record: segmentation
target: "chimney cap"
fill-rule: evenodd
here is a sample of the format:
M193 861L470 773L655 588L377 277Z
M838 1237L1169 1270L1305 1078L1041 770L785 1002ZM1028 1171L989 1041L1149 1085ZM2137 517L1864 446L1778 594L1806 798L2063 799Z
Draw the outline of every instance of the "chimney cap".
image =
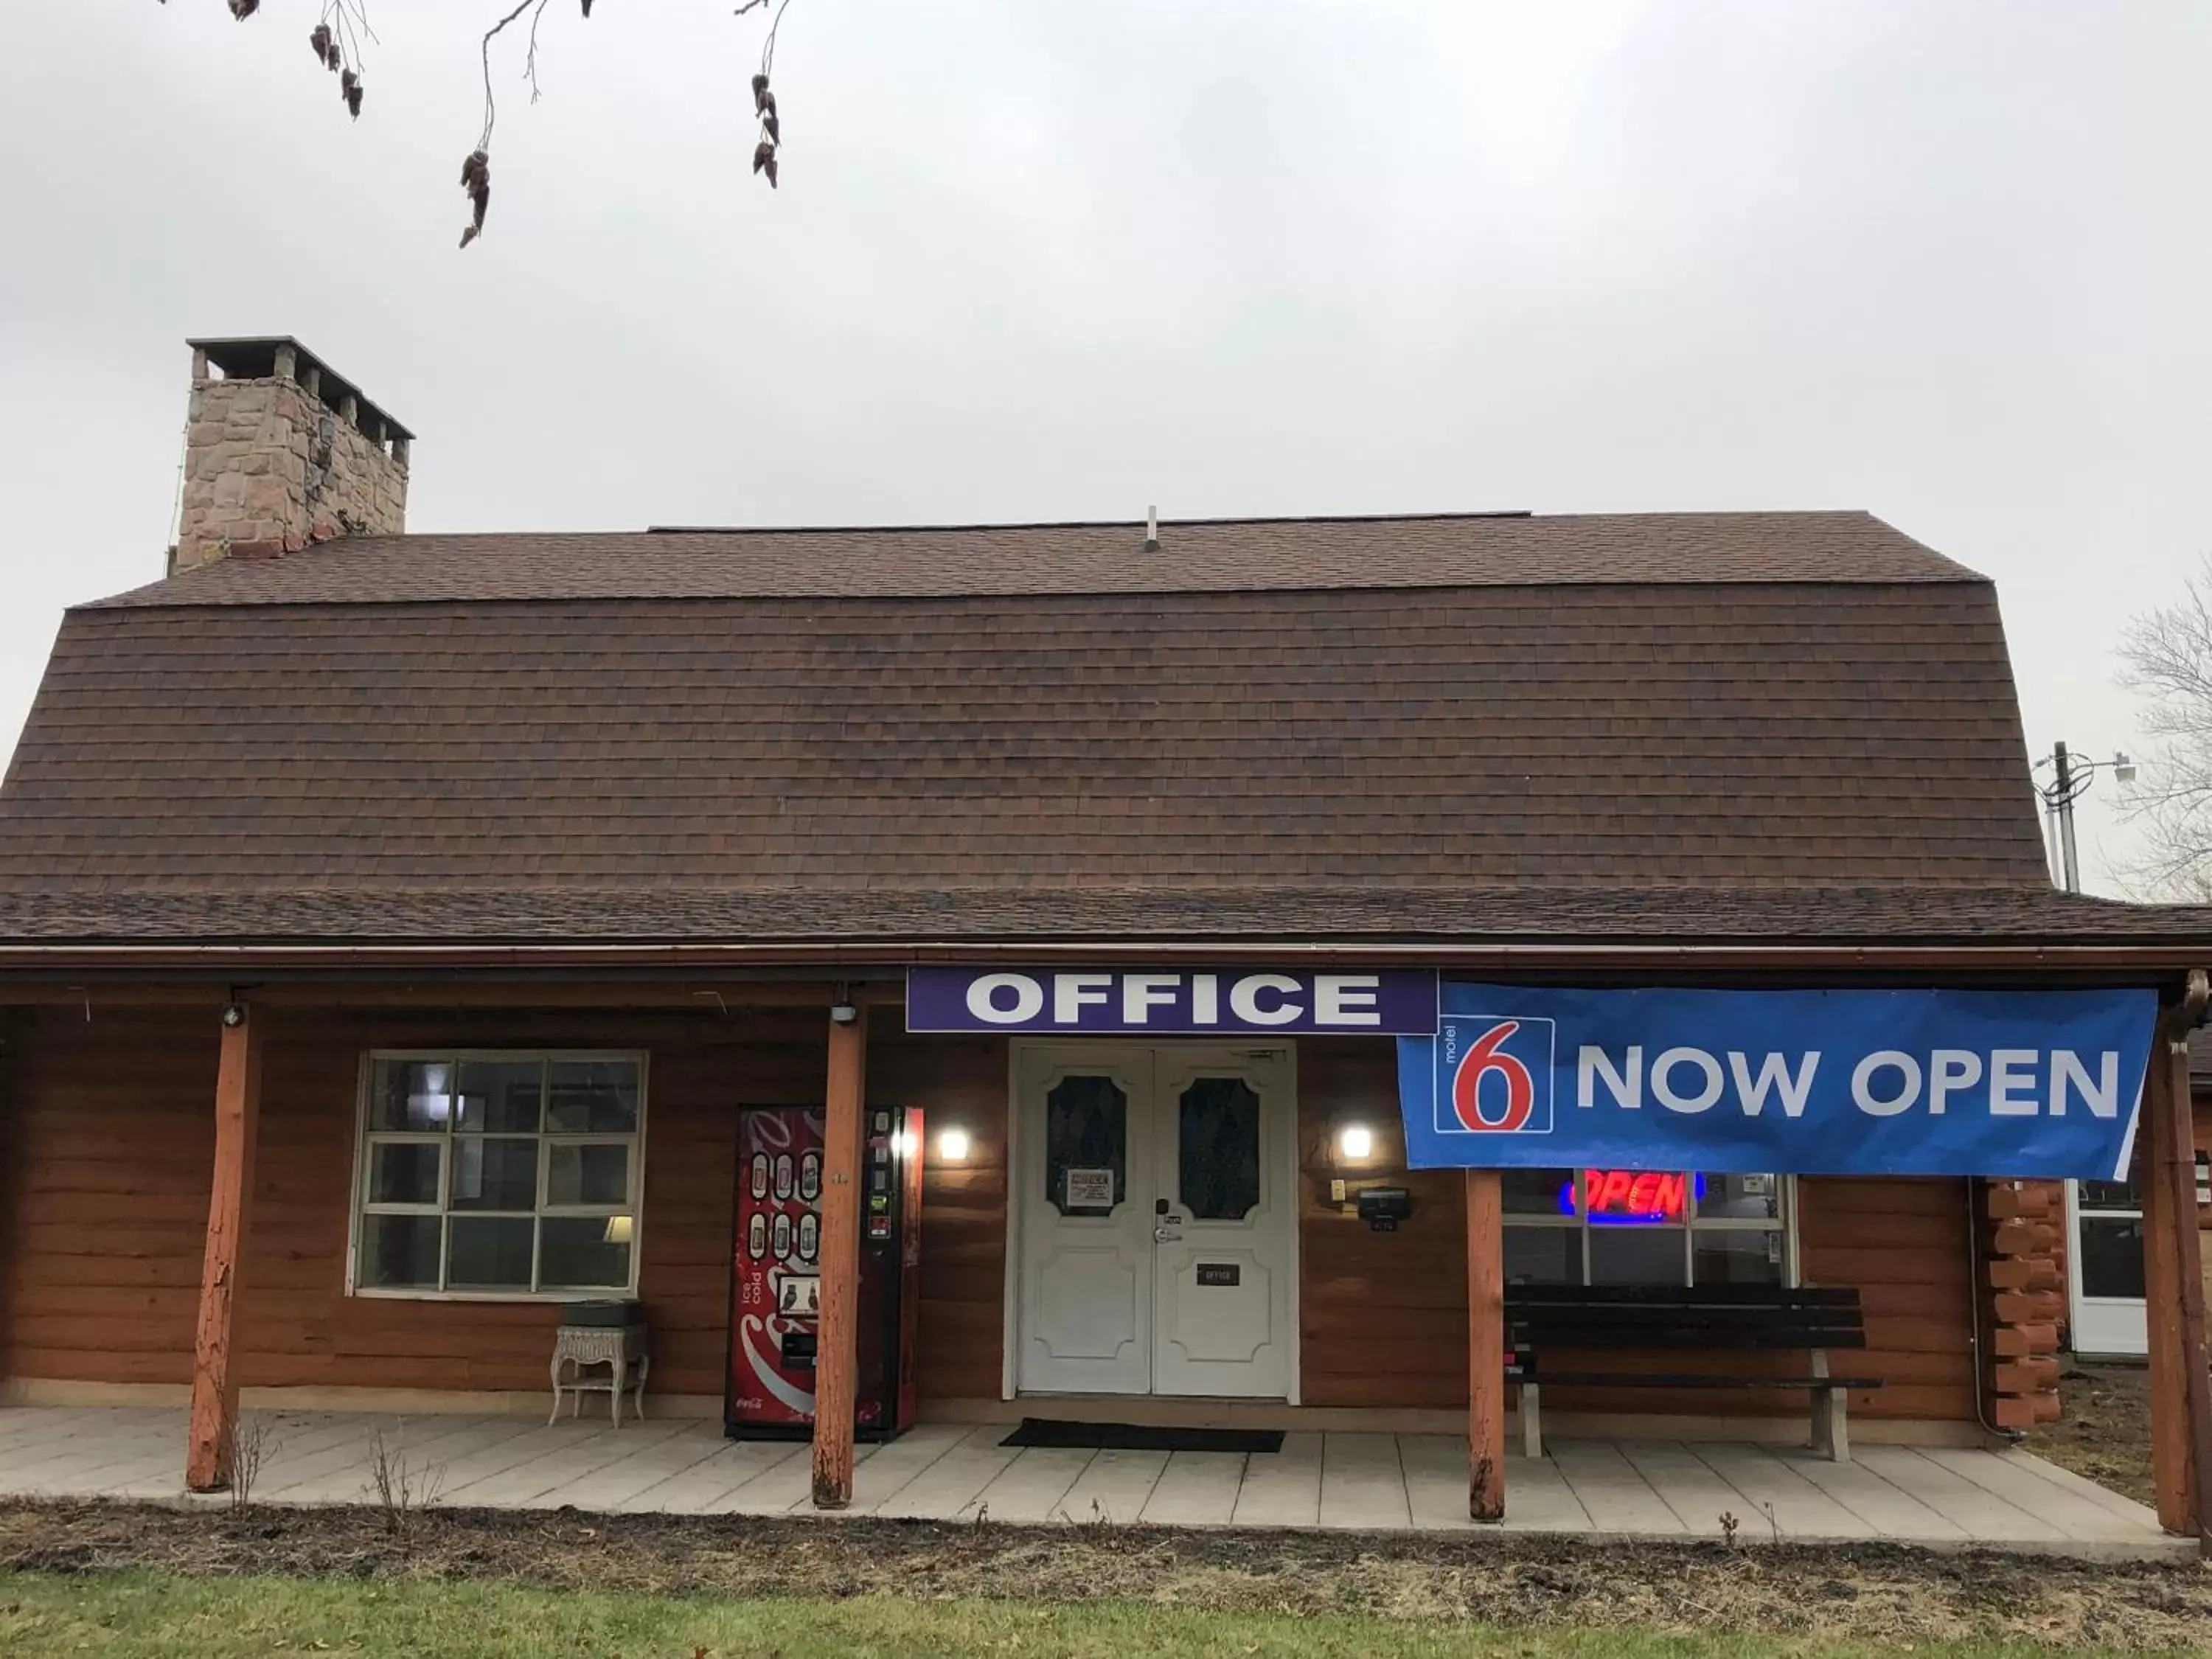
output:
M276 376L278 348L289 348L295 356L295 373L302 375L310 369L319 372L321 401L335 409L349 396L355 398L362 423L380 420L388 437L411 441L415 434L292 336L287 336L189 337L185 343L193 350L204 353L207 362L228 378L266 379Z

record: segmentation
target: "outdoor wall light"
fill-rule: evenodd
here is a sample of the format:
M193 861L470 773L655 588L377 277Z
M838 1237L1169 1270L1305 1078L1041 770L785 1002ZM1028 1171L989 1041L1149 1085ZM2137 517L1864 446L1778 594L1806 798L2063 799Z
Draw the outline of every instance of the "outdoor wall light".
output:
M221 1024L224 1028L235 1029L244 1025L246 1018L246 1012L243 1006L236 1003L231 1003L222 1009Z
M834 1024L850 1024L855 1023L858 1018L858 1008L851 1002L841 1001L830 1006L830 1016Z
M1338 1152L1341 1159L1351 1162L1364 1162L1372 1155L1374 1146L1373 1132L1364 1124L1348 1124L1340 1129L1337 1139Z
M970 1142L968 1132L960 1127L950 1127L940 1133L937 1148L939 1162L954 1164L964 1163L969 1156Z

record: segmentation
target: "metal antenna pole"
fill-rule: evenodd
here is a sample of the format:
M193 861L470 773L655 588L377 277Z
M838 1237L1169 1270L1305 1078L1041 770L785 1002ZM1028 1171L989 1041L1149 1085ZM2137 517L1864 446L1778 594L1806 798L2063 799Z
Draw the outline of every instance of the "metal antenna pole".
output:
M2075 791L2068 747L2064 741L2058 741L2054 749L2055 776L2055 802L2063 890L2070 893L2081 892L2074 811Z

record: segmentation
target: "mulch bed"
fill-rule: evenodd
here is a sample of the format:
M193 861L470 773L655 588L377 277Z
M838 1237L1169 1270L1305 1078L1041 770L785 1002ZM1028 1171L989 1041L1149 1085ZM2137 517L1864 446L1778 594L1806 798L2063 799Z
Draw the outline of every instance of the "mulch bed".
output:
M2064 1415L2059 1422L2035 1429L2026 1443L2026 1449L2148 1505L2154 1501L2151 1467L2148 1368L2145 1364L2075 1360L2069 1358L2060 1382Z
M1471 1619L1506 1626L1626 1626L1677 1632L1778 1632L1885 1643L1984 1637L2142 1650L2190 1650L2212 1641L2212 1568L2194 1563L2101 1564L1991 1553L1933 1553L1893 1547L1754 1544L1583 1545L1554 1537L1170 1530L1101 1523L1039 1528L773 1518L438 1510L414 1519L402 1538L379 1510L182 1510L140 1504L0 1503L0 1568L72 1574L146 1567L187 1574L502 1580L533 1585L686 1595L1024 1598L1054 1602L1127 1599L1241 1612L1360 1612L1390 1617Z

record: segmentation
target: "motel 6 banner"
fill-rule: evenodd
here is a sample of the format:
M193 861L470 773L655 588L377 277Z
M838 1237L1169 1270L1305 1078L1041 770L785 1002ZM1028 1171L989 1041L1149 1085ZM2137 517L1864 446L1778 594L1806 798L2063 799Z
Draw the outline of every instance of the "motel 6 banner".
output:
M2132 989L2037 992L1928 990L1585 990L1444 982L1435 1035L1399 1037L1400 1094L1412 1167L1604 1167L1629 1170L2125 1179L2157 1009L2154 992Z

